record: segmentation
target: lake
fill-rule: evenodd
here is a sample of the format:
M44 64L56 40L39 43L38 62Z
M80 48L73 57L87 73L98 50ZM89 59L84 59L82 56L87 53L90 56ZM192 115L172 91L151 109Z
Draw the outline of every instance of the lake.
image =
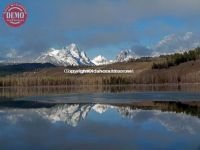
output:
M79 149L84 150L92 149L99 150L105 149L114 150L129 150L133 149L142 150L153 150L158 149L169 150L173 149L190 150L200 150L200 94L199 85L185 85L179 86L175 85L171 86L128 86L96 87L87 86L83 87L56 87L8 88L0 89L0 150L27 149L31 150L40 149L66 149L75 150Z

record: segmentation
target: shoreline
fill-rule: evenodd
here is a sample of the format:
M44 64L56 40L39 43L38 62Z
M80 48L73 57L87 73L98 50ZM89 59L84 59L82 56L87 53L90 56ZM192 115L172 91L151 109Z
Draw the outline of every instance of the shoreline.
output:
M184 86L199 85L200 87L200 82L195 82L197 83L164 83L148 84L141 84L143 83L139 84L85 84L77 85L79 84L65 85L64 84L58 85L39 85L23 86L18 86L14 85L8 86L0 86L0 89L5 88L36 88L34 87L39 88L58 88L75 87L87 87L91 86L96 87L96 86L113 87L122 87L127 86L132 87L136 86L134 87L148 87L153 86L157 87L161 86L159 87L166 86Z

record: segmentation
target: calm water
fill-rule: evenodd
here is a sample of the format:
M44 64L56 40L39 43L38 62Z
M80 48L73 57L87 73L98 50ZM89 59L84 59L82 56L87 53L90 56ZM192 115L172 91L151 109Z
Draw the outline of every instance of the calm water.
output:
M129 90L121 90L108 91L110 90L100 91L69 92L58 90L52 93L52 89L40 93L34 92L23 94L16 93L16 89L5 89L1 90L0 105L0 149L21 149L19 150L27 149L31 150L40 149L92 149L99 150L97 149L129 150L133 149L142 150L168 149L195 150L200 150L200 92L197 90L180 90L180 86L177 90L173 89L157 90ZM20 91L26 91L21 89Z

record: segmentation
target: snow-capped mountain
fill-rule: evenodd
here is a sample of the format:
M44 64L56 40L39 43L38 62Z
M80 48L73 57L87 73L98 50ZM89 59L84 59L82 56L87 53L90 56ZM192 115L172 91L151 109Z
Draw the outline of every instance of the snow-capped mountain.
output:
M80 121L85 119L89 111L91 110L92 106L90 105L81 105L77 104L71 105L66 104L64 105L59 105L49 109L44 110L39 110L38 112L42 117L47 119L51 121L52 122L57 122L61 121L67 123L69 125L73 126L73 127L77 126Z
M58 66L75 66L90 65L94 65L87 56L85 52L80 50L78 46L77 45L73 43L68 46L61 49L55 49L53 48L48 51L49 52L44 53L35 60L34 62L41 63L51 63Z
M123 50L117 55L116 60L117 62L121 62L128 61L131 59L135 59L136 57L134 56L136 56L134 52L130 49L127 49Z
M94 64L98 66L99 65L106 65L112 63L112 61L107 60L104 56L100 55L99 55L95 57L92 61Z
M139 125L143 125L150 120L151 121L157 122L170 131L176 132L180 132L184 133L187 132L191 134L195 134L200 132L200 119L197 117L183 113L170 112L158 110L151 110L134 109L128 106L119 106L103 104L61 104L50 108L28 109L2 109L0 112L1 116L0 121L9 121L12 123L16 123L20 121L28 121L32 122L33 119L37 119L40 117L53 123L60 122L66 123L68 125L75 127L82 121L85 120L89 113L93 111L102 115L104 113L108 110L114 110L120 113L121 117L129 119Z

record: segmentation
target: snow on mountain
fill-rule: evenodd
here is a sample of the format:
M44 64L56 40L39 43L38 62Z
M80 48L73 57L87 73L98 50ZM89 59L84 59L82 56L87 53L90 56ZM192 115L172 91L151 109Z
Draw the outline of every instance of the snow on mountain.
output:
M77 45L73 43L68 46L61 49L55 49L53 48L48 51L49 52L44 53L35 60L34 62L41 63L51 63L58 66L75 66L90 65L94 65L87 56L85 52L80 50L78 46Z
M42 116L42 117L51 121L52 122L64 122L71 126L76 127L80 121L85 119L92 106L90 105L81 105L77 104L71 105L66 104L64 105L59 105L55 107L48 109L42 109L37 112Z
M93 110L100 114L101 114L105 112L110 108L114 108L113 107L109 105L99 104L95 104L92 108Z
M127 49L123 50L117 55L116 60L117 62L121 62L128 61L131 59L135 59L136 57L135 53L130 49Z
M134 109L128 106L119 106L103 104L61 104L50 108L28 109L4 109L0 110L1 115L0 120L6 121L10 121L12 123L16 123L19 121L28 121L32 122L32 119L38 118L38 116L53 123L59 122L63 122L71 126L76 127L80 121L85 120L89 113L93 110L98 113L101 114L105 112L110 109L110 110L114 110L120 114L124 118L130 119L134 122L142 125L149 121L153 121L159 123L164 127L170 131L183 133L187 132L191 134L195 134L200 132L200 119L194 116L188 115L184 113L168 112L164 112L160 110L150 110Z
M112 61L107 60L104 56L100 55L99 55L95 57L92 61L94 64L98 66L99 65L106 65L112 63Z

